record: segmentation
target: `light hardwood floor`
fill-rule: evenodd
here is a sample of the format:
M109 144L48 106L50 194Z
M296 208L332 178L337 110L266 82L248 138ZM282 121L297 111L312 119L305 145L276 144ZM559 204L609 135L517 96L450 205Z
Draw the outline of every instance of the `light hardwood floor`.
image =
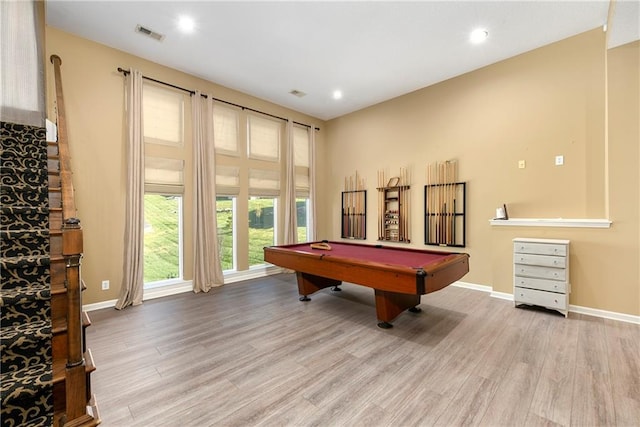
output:
M91 378L104 426L455 426L459 425L510 426L568 425L579 426L640 426L640 326L570 313L569 318L540 310L516 309L511 302L492 298L486 293L452 286L422 297L422 314L403 313L393 322L394 328L385 331L377 327L372 289L344 283L342 293L327 289L311 296L312 302L299 302L294 275L288 274L229 285L201 295L189 293L148 301L140 306L119 311L108 309L90 312L93 324L87 331L87 339L98 368Z

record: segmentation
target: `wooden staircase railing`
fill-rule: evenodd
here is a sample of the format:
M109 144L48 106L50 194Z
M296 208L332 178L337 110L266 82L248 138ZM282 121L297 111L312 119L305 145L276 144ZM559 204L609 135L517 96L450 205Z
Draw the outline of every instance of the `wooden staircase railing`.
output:
M50 59L53 64L54 72L57 114L59 173L62 211L62 253L65 263L67 345L65 371L65 414L57 417L64 426L83 426L96 425L100 422L91 392L85 357L85 346L83 342L82 283L80 269L83 252L83 231L77 215L73 186L61 74L61 58L53 54ZM54 393L54 403L57 398ZM88 412L88 407L94 409Z

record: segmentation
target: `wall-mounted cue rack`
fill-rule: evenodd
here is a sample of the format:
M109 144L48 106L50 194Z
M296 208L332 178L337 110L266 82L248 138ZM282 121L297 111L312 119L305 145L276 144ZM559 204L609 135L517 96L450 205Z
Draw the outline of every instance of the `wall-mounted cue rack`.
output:
M457 182L457 161L446 161L428 165L427 174L427 185L425 185L425 245L432 245L458 247L465 247L466 241L465 213L466 207L466 182Z
M366 190L364 190L364 182L356 170L355 180L351 177L345 179L345 191L342 192L342 238L357 239L366 239Z
M378 240L383 241L388 241L410 243L410 223L409 219L410 205L408 174L406 168L400 168L400 176L392 177L387 180L384 171L378 171L378 213L379 217L378 226Z

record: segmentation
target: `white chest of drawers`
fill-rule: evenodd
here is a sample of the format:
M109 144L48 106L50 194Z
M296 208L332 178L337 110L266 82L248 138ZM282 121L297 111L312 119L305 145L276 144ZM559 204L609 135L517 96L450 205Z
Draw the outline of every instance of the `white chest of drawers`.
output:
M559 311L566 317L568 313L570 288L569 275L569 240L522 238L514 238L513 242L514 280L514 301L516 307L523 304L540 306Z

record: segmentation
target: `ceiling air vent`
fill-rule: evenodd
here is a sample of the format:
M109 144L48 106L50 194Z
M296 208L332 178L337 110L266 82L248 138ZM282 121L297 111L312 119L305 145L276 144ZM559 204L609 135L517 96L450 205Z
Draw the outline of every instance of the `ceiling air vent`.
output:
M145 35L158 41L162 41L163 40L165 36L162 34L153 31L147 28L140 25L137 25L135 31L138 33Z
M303 91L295 90L296 89L292 90L289 93L300 98L306 96L306 93L302 92Z

